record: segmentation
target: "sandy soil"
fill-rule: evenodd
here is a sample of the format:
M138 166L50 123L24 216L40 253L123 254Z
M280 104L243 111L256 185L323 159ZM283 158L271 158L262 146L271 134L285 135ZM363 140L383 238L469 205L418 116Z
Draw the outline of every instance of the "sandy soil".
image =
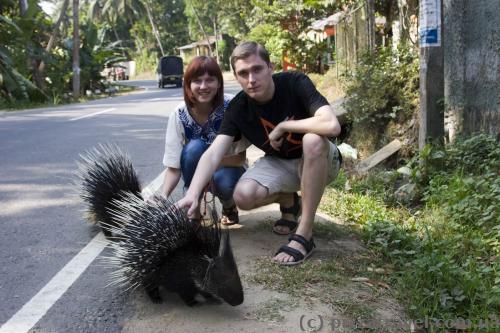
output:
M343 284L330 286L329 294L335 294L334 298L326 302L319 298L294 296L266 289L261 285L251 282L250 276L254 273L256 261L270 259L279 246L286 243L286 237L273 234L270 229L273 220L278 218L278 205L271 205L251 212L243 212L240 216L240 225L233 226L230 233L232 245L244 287L245 300L242 305L235 307L224 304L204 304L191 308L187 306L174 294L163 294L164 303L159 305L151 303L143 291L136 291L129 299L135 303L136 310L133 317L125 323L123 332L305 332L355 332L359 331L382 332L403 332L402 324L406 319L401 307L391 294L390 286L380 287L368 281L353 281L349 277ZM314 238L318 249L309 260L321 261L333 256L349 258L364 253L365 250L361 243L351 236L332 239ZM370 308L370 319L359 319L359 313L352 305L357 305ZM317 221L333 223L326 215L318 214ZM263 226L263 221L269 223L269 228Z

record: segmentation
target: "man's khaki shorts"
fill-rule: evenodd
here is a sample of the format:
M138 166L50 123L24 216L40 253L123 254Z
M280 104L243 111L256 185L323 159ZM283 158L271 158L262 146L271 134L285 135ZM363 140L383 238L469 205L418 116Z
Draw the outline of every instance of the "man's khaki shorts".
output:
M303 158L291 159L285 159L273 156L264 156L260 158L241 176L240 181L247 179L253 180L257 182L261 185L267 188L270 194L282 192L288 193L295 192L300 190L301 177L303 165ZM339 171L341 158L337 146L329 141L329 151L327 156L328 164L327 184L334 180L337 176Z

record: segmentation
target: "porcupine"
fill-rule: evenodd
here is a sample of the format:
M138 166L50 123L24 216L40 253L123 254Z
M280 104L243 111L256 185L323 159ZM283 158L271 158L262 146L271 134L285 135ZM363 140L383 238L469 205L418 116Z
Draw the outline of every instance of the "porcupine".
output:
M96 148L91 155L82 158L86 161L88 176L80 171L81 184L93 183L92 186L82 186L82 193L87 188L98 189L102 186L108 191L111 187L106 183L125 184L130 180L133 191L126 191L126 187L119 189L118 194L105 196L108 200L98 205L94 201L104 197L90 198L93 192L82 196L89 206L89 210L96 216L106 216L112 223L101 223L101 226L114 236L115 242L111 243L111 255L102 258L113 271L110 285L117 285L126 289L134 289L140 286L144 287L151 300L156 303L162 303L159 287L178 294L185 303L191 306L197 304L196 295L200 294L206 298L221 299L234 306L243 303L243 290L230 244L229 234L227 230L221 231L216 221L218 221L216 210L212 209L211 224L201 224L190 221L184 212L180 210L169 200L162 197L156 197L152 200L144 201L135 185L138 181L136 177L127 177L136 174L130 162L117 147L103 146L107 154L102 154ZM95 168L102 172L102 164L109 168L109 174L104 176L99 172L93 172ZM112 177L121 177L121 170L129 176L117 180ZM100 176L106 184L99 184ZM95 156L99 157L96 163L92 162ZM116 166L119 170L110 170Z
M81 159L78 163L78 169L77 176L79 180L77 184L79 188L79 196L87 203L86 217L88 221L99 224L104 234L108 238L112 238L112 233L109 228L121 222L113 220L110 214L109 209L113 208L113 199L118 199L126 192L132 193L138 197L141 197L140 182L131 162L129 157L117 145L105 144L88 151L84 155L80 155Z

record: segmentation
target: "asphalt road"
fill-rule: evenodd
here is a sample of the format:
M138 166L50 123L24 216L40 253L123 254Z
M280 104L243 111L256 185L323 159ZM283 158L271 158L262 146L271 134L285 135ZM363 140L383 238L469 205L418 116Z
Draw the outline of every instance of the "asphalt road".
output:
M87 245L100 231L84 221L82 215L83 204L75 194L74 175L79 154L101 143L111 142L117 144L129 153L143 185L149 184L163 171L162 160L164 148L164 138L168 115L182 99L182 88L158 89L155 81L129 81L125 84L142 86L145 90L127 95L93 101L88 103L41 109L0 113L0 326L0 332L14 331L20 333L28 331L16 326L6 326L26 319L15 315L29 305L40 308L40 301L33 306L32 299ZM124 321L135 309L130 297L106 285L106 270L98 264L98 260L93 260L89 267L85 269L54 304L46 305L48 310L29 331L34 332L120 332ZM240 89L233 81L226 85L226 92L235 93ZM43 293L40 298L42 303L46 300Z

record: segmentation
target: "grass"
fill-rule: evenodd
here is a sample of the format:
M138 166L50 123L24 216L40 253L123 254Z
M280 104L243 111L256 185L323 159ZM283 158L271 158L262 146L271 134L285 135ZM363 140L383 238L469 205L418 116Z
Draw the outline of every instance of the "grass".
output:
M352 190L348 192L340 190L343 184L335 184L326 190L324 199L320 208L333 216L341 218L361 235L365 243L373 254L372 260L375 265L391 264L394 268L394 273L388 276L389 283L395 286L401 301L405 304L412 318L465 319L476 324L490 320L490 326L480 332L497 332L500 327L500 241L499 209L500 187L498 166L500 162L500 146L494 137L479 135L444 148L432 147L424 149L413 164L413 175L411 179L416 185L416 200L400 203L394 196L394 178L373 174L361 179L350 179ZM430 331L441 332L440 328L434 327ZM499 323L493 328L492 318Z
M297 302L289 299L272 298L261 304L260 303L258 308L250 313L246 315L246 319L257 320L265 322L278 323L282 322L285 318L282 312L288 312L297 306Z
M351 242L356 243L357 232L344 226L333 223L316 223L314 227L315 240L324 244L309 260L298 266L290 267L282 266L271 261L267 256L255 260L249 274L245 275L245 280L251 283L261 285L265 288L290 295L294 300L300 300L306 304L311 304L316 301L326 304L337 313L350 320L354 323L356 320L372 318L375 309L379 308L382 301L390 291L384 281L390 268L382 268L376 264L379 260L373 253L362 248L351 249L347 247L329 250L328 246L340 246L335 242ZM270 301L257 310L252 314L253 318L263 318L268 321L278 322L282 317L277 309L282 309L278 302ZM255 228L265 228L264 232L269 232L269 222L261 222ZM359 276L364 279L358 280Z
M320 298L322 293L323 287L329 284L337 284L342 283L342 269L339 269L339 264L335 259L331 259L325 262L314 260L310 260L299 266L293 268L282 266L271 261L266 257L260 258L255 262L255 268L251 271L256 272L249 276L249 281L255 283L260 284L269 289L284 292L295 296L306 297Z
M377 300L387 288L376 288L387 285L405 307L410 318L432 318L428 332L446 332L439 324L439 320L465 321L470 323L468 332L498 332L500 325L500 209L498 202L500 195L500 145L493 136L479 135L444 148L424 148L411 164L412 172L410 180L415 186L415 198L401 201L394 195L395 185L402 180L387 172L371 174L364 178L348 177L344 174L326 190L319 209L346 222L343 226L332 224L315 224L315 238L333 241L361 237L367 248L365 252L348 254L336 249L326 250L320 258L316 255L302 265L293 268L276 265L267 259L256 260L254 274L250 276L250 281L297 297L319 299L349 316L371 318ZM360 290L353 294L344 291L370 285L368 296L360 299ZM366 283L352 284L352 277L365 277ZM344 190L346 181L350 182L350 190Z
M124 85L114 84L115 87L119 87L118 91L112 94L106 93L88 96L85 95L80 97L76 103L72 98L64 99L59 96L54 96L51 101L43 102L21 101L17 101L14 103L9 103L3 100L0 100L0 110L10 112L28 109L42 108L79 103L84 103L89 101L101 99L126 94L132 91L140 90L140 88L128 86Z

